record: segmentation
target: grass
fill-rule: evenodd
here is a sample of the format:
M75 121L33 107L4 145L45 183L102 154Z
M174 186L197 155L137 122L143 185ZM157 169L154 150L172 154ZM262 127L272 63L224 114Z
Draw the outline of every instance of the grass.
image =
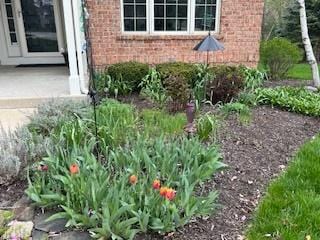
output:
M295 64L293 68L289 70L288 74L288 78L290 79L307 80L312 80L312 73L311 68L309 64ZM320 70L320 66L319 64L319 68Z
M320 233L319 229L320 223L320 157L320 135L313 140L303 146L298 153L286 172L278 179L271 184L264 199L260 204L257 212L252 224L247 233L248 240L281 239L289 240L306 239L320 239Z

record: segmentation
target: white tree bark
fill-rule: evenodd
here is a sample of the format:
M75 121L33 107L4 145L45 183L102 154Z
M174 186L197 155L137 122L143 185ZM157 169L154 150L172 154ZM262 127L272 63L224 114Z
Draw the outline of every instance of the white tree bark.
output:
M313 50L308 31L307 20L306 10L305 5L305 0L297 0L300 6L300 19L302 38L306 54L307 60L311 66L312 69L313 79L315 87L320 88L320 84L319 71L316 59Z

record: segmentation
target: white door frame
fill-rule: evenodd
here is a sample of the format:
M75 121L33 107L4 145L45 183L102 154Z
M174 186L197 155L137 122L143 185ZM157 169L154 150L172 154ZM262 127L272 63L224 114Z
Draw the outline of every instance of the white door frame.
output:
M26 37L24 25L23 12L22 14L21 0L17 0L16 2L15 0L17 12L17 19L20 39L22 52L22 56L25 57L42 57L46 58L51 57L61 57L61 53L60 51L63 47L64 49L62 28L61 17L59 0L53 0L54 7L54 11L56 30L57 37L58 43L58 51L56 52L42 52L32 53L28 52L27 42Z
M0 13L2 20L1 18L3 25L4 39L7 50L7 54L12 57L17 57L21 56L21 51L19 37L17 22L16 12L16 8L14 3L12 0L11 4L6 4L5 1L1 1L0 4ZM8 22L8 18L6 9L6 5L11 5L12 9L14 25L17 42L16 43L12 43L11 41L9 27Z

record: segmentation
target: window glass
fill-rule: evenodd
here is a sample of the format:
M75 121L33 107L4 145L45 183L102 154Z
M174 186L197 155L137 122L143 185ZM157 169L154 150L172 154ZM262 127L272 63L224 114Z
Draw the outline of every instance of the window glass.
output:
M195 20L194 18L195 24L195 31L204 31L215 30L216 9L216 6L217 0L196 0L195 7Z
M154 0L154 31L187 31L188 29L187 23L188 17L188 0Z
M147 29L147 23L146 4L146 0L123 0L124 30L127 31L146 31Z
M11 44L16 44L18 42L17 39L15 24L14 19L14 13L12 4L11 0L5 0L5 7L7 18L8 25L10 37Z

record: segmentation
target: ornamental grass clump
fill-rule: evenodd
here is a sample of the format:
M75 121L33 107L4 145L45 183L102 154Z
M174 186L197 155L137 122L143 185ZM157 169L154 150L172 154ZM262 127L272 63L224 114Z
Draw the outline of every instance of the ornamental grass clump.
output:
M64 218L68 220L67 225L89 230L94 238L117 239L133 239L136 233L154 231L160 233L170 232L189 222L192 217L210 215L214 209L217 196L216 190L205 194L196 194L196 189L201 188L201 184L226 165L220 162L221 156L216 146L204 146L197 138L189 139L182 137L169 137L159 136L152 139L138 136L125 145L108 149L104 157L107 161L102 163L96 159L93 153L95 146L95 141L89 141L82 145L74 144L72 150L59 147L55 153L50 155L41 162L40 171L37 166L30 168L29 185L26 193L38 206L58 209L58 212L49 219ZM45 172L42 167L46 166Z

